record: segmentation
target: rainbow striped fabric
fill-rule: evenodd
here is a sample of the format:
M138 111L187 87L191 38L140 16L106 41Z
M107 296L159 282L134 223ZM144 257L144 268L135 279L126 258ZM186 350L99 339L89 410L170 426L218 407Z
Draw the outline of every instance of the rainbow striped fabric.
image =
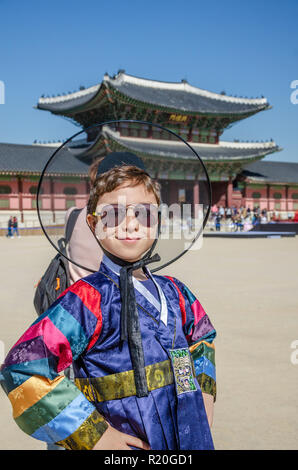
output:
M10 351L1 369L1 384L10 399L13 409L13 417L20 428L25 432L33 437L49 443L58 443L68 449L71 442L71 449L92 449L107 427L107 423L94 407L71 381L58 373L66 368L85 350L90 348L98 338L100 334L102 323L100 304L101 297L99 292L88 284L81 280L66 290L59 299L42 315L32 324ZM88 287L88 297L86 292Z
M9 352L2 367L0 376L1 384L11 402L15 421L23 431L35 438L50 443L56 443L68 449L79 450L92 449L109 425L95 407L75 385L60 373L96 343L102 330L101 293L85 280L80 280L67 289L53 305L31 325ZM186 286L176 279L170 278L178 290L183 329L194 361L196 376L203 392L216 396L214 351L213 340L216 334L209 318L199 302Z
M216 336L216 332L201 304L189 289L180 280L166 276L173 282L178 292L179 298L179 303L181 311L183 328L189 345L189 349L194 362L196 377L201 388L202 392L213 395L215 402L216 398L216 380L215 357L215 348L213 342Z

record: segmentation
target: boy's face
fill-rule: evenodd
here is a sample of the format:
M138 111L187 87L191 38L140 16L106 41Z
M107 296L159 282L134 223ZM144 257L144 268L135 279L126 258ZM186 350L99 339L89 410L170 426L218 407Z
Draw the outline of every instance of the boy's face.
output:
M150 248L154 241L157 229L157 210L158 206L157 201L153 193L146 190L145 186L141 184L134 187L128 185L130 183L125 183L113 191L104 194L99 198L96 211L97 218L89 214L87 218L92 230L100 241L101 245L110 253L124 260L131 262L139 260ZM151 213L151 224L143 222L150 219ZM150 210L149 214L146 213Z

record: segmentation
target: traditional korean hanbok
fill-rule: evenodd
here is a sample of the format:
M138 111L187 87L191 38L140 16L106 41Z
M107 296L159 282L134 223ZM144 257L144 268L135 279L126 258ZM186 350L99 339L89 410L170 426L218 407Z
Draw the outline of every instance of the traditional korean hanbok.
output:
M1 383L11 402L15 421L23 431L35 438L50 443L56 443L68 449L91 450L107 428L107 422L120 431L140 438L149 443L152 450L214 449L202 396L202 392L216 396L214 350L213 340L216 334L208 316L199 302L184 284L176 279L152 274L148 268L143 268L150 284L133 279L143 347L148 395L143 397L137 396L131 359L127 342L121 341L121 303L119 285L120 266L104 255L99 271L78 281L65 291L51 307L32 324L10 351L1 370ZM72 363L74 367L75 385L60 373Z

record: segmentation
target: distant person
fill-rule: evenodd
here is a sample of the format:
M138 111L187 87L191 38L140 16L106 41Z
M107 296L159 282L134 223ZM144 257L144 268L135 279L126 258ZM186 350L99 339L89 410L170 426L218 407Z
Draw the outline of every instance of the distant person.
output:
M8 238L12 238L12 234L13 222L13 218L11 215L8 221L8 228L7 235L6 235Z
M244 220L244 224L243 229L244 231L248 231L252 229L253 226L252 225L251 218L248 214Z
M215 223L216 231L220 231L221 227L221 218L220 214L217 214L215 217Z
M221 217L222 219L225 215L225 210L223 206L220 206L219 209L219 214Z
M231 218L232 212L230 207L227 207L226 210L226 218L229 219Z
M256 226L259 222L260 224L260 216L256 213L255 212L252 218L252 222L253 226Z
M263 224L267 223L268 222L267 215L265 211L262 211L262 214L260 218L260 223Z
M214 204L211 209L211 213L214 218L218 212L218 208L216 204Z
M17 217L13 217L12 234L13 237L15 233L16 235L16 236L20 238L20 236L18 230L18 221Z
M235 215L234 220L234 231L237 232L239 227L238 223L239 219L239 215L237 215L239 214Z
M244 226L244 222L243 218L241 214L239 214L237 220L237 230L239 229L242 233Z

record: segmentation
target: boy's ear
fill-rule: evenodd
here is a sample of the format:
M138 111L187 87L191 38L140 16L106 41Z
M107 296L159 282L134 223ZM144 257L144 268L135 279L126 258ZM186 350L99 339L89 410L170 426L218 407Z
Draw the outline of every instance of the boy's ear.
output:
M95 228L97 223L97 218L91 214L87 214L87 223L93 233L95 232Z

